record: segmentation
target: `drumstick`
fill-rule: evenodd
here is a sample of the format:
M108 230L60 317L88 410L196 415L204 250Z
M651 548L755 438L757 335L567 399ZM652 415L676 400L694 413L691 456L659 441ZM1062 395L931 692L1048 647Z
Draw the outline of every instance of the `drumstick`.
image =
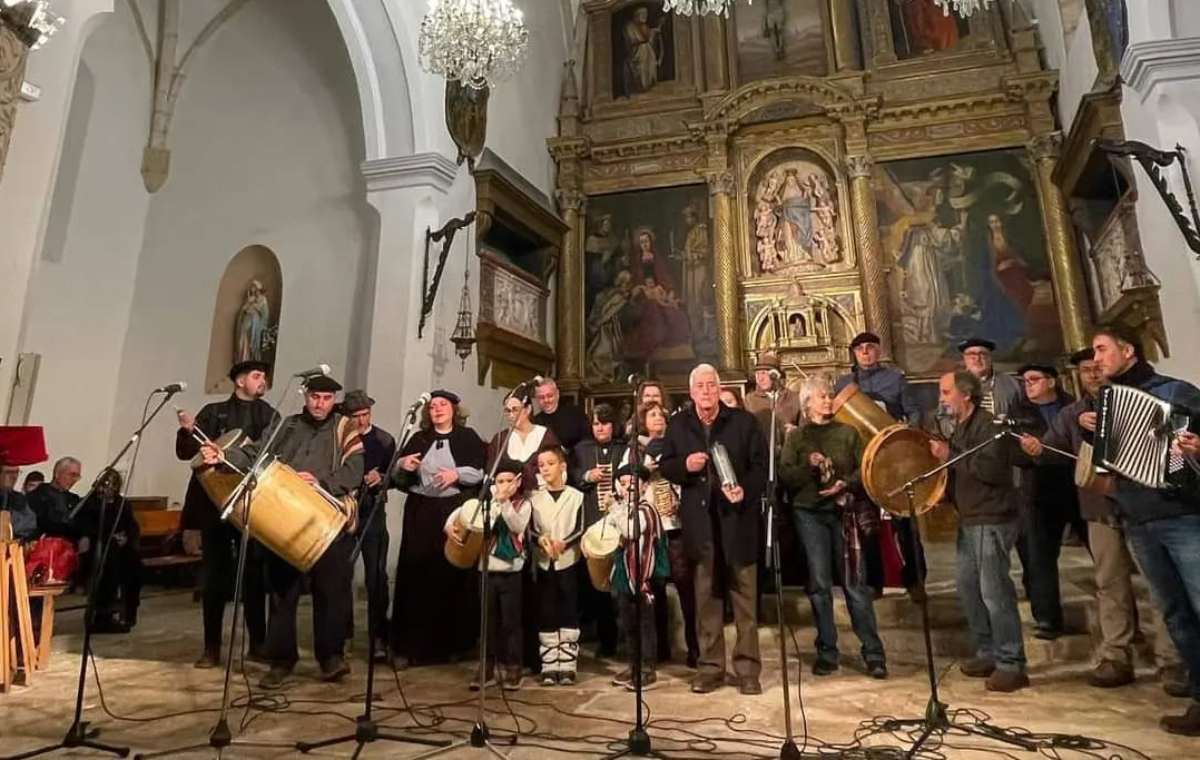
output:
M1060 449L1041 442L1042 447L1055 453L1069 458L1073 460L1078 460L1078 456ZM1009 431L1009 435L1015 439L1020 440L1020 435Z
M202 445L209 444L216 444L198 427L193 425L191 432L191 437ZM218 447L220 462L224 464L238 474L244 476L245 474L242 470L228 461L223 450ZM176 405L174 407L177 413L184 411L180 406Z
M792 361L788 361L787 364L794 368L801 376L805 380L809 379L809 374L804 371L797 363Z

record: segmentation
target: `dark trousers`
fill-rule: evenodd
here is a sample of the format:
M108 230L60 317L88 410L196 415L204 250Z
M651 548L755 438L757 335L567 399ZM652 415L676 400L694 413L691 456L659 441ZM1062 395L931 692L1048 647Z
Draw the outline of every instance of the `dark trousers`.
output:
M389 593L387 568L386 564L389 544L389 535L385 526L380 524L369 529L367 535L362 538L361 559L364 569L364 579L368 595L368 610L369 624L377 641L387 642L389 633L388 615ZM352 613L348 623L347 638L354 638L354 621Z
M489 659L505 667L521 666L522 662L523 642L522 617L522 601L523 573L518 572L488 572L488 619L487 638Z
M659 590L654 592L655 599L653 603L642 597L642 607L640 611L640 628L638 624L637 598L626 590L612 593L620 614L622 631L626 643L628 659L632 668L634 664L635 639L640 636L642 672L654 671L656 659L656 611L660 608L666 608Z
M351 536L343 535L334 541L308 574L313 600L313 648L317 661L322 664L332 657L343 656L347 619L352 613L352 570L349 559L353 549ZM267 655L274 663L287 666L294 665L299 659L297 639L297 606L303 589L305 575L277 557L268 558L268 577L270 585L270 616L267 637Z
M547 570L537 570L538 607L538 627L540 631L557 631L561 629L574 629L579 627L578 597L579 589L578 572L581 566L579 562L565 569L551 568Z
M1021 518L1021 535L1017 543L1018 554L1023 568L1022 580L1037 627L1053 631L1061 631L1064 626L1058 564L1065 527L1070 525L1083 543L1087 544L1087 528L1079 513L1077 504L1054 500L1036 500L1030 508L1023 511Z
M128 541L124 546L119 546L114 539L110 545L109 551L97 585L95 598L96 608L101 614L108 615L116 614L115 607L119 590L121 598L122 616L129 623L135 622L140 601L140 592L142 585L142 565L139 552L132 541ZM91 555L85 555L80 562L91 562Z
M605 657L615 654L618 637L617 613L610 593L597 590L592 584L588 574L582 572L576 574L580 588L579 599L581 618L584 623L594 622L598 641L598 654Z
M704 548L700 559L692 563L698 627L699 669L702 673L724 673L726 661L723 602L720 589L725 588L732 602L737 635L733 658L734 670L738 676L758 676L762 670L757 630L757 563L736 567L727 564L719 546L710 544Z
M219 651L221 646L225 604L232 599L237 567L237 558L241 540L241 531L228 523L219 521L203 530L202 538L202 609L205 651ZM265 550L255 540L250 540L243 582L242 595L245 624L250 648L259 649L266 639Z
M683 620L688 658L698 658L699 647L696 618L696 598L691 566L685 553L682 530L678 529L667 532L667 548L671 576L670 580L675 586L678 594ZM654 606L655 622L659 659L664 661L670 658L670 633L665 591L655 587L656 602Z

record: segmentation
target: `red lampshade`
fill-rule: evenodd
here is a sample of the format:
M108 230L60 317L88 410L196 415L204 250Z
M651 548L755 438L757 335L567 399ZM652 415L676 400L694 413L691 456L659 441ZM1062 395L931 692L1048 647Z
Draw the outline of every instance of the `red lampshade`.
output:
M45 441L42 427L30 426L0 426L0 465L13 466L22 466L35 464L47 460L48 456L45 446Z

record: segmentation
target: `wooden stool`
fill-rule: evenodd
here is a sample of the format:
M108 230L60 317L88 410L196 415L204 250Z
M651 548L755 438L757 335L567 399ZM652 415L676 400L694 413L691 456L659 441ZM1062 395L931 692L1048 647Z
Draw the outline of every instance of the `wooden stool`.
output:
M0 691L6 691L13 684L18 662L22 663L25 675L24 685L31 685L37 657L32 628L23 547L13 539L10 515L6 512L0 512L0 651ZM13 635L10 615L14 608L16 612L17 630Z
M36 670L44 670L48 668L52 646L52 640L56 602L56 598L64 593L68 587L64 584L57 585L35 586L29 589L29 598L42 598L41 624L36 643Z

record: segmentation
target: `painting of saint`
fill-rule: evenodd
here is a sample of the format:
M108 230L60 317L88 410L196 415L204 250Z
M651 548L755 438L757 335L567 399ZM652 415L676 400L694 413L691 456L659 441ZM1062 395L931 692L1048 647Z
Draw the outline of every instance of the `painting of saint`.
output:
M874 179L883 246L894 258L892 288L900 311L900 335L909 372L934 372L950 367L957 358L953 347L958 340L972 336L986 337L997 344L997 360L1017 362L1058 352L1062 345L1036 191L1026 156L1023 151L993 151L981 153L897 161L876 167Z
M751 226L760 274L820 272L843 263L843 256L838 205L835 189L824 166L812 159L799 157L795 160L786 160L756 169L751 178Z
M829 55L826 43L826 21L823 13L826 3L822 0L763 0L759 2L734 4L734 19L739 83L743 83L771 77L798 74L813 76L826 76L830 71Z
M661 3L644 2L631 5L613 14L612 21L614 97L628 97L650 92L661 82L675 80L673 26L673 16L662 11Z
M618 380L631 372L673 373L716 353L712 283L712 255L707 222L707 194L703 185L629 192L589 198L588 209L594 225L585 245L585 326L586 374L589 381L601 384Z
M970 34L969 22L953 13L947 14L932 0L889 0L892 22L894 47L898 58L903 60L954 49Z

